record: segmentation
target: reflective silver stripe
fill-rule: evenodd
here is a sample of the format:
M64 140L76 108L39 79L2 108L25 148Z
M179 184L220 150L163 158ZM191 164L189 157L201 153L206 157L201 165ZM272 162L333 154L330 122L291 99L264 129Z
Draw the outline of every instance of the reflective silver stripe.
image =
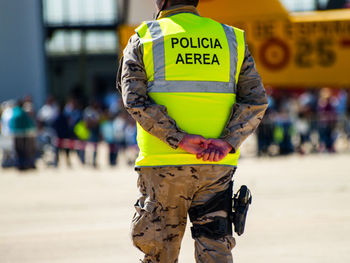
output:
M161 29L159 22L160 21L151 21L146 23L149 29L150 33L152 37L153 47L153 53L154 73L154 79L157 80L165 80L165 59L164 40L164 36Z
M210 81L154 81L148 83L148 92L160 92L164 93L173 92L198 92L219 93L233 93L233 83L222 82Z
M237 41L235 33L233 28L224 24L222 24L223 27L225 32L229 47L230 55L230 83L234 83L235 88L236 88L236 79L235 79L237 68L238 58ZM234 91L234 93L236 93L236 89Z

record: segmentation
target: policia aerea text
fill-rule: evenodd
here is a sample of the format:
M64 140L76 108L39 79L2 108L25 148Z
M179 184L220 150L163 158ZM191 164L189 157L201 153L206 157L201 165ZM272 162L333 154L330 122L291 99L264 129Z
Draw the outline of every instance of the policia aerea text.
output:
M171 38L171 44L173 49L179 45L183 49L191 48L192 49L213 49L218 48L223 49L218 39L213 40L213 38L195 38L197 39L182 37L184 38ZM201 64L210 65L215 64L221 65L216 54L204 53L178 53L177 58L175 63L178 64L180 63L185 64Z
M213 49L218 48L222 49L222 47L219 40L217 39L209 38L209 39L205 37L201 38L195 38L197 39L182 37L184 38L171 38L172 49L173 48L175 48L178 44L183 48L205 48L205 49L209 48Z
M182 238L184 233L188 214L193 225L191 229L195 244L195 254L196 262L210 262L221 263L232 262L231 250L235 245L235 240L232 235L232 221L239 236L243 233L245 217L251 198L247 187L242 187L232 203L232 179L236 169L239 156L239 146L259 125L267 106L267 100L261 80L246 44L243 31L200 16L196 8L199 0L156 0L158 11L157 20L144 22L136 30L136 34L131 37L122 57L118 73L118 88L121 92L126 109L137 122L138 133L137 138L140 151L134 167L139 176L138 185L140 196L135 205L136 212L132 221L132 238L135 246L145 254L143 262L155 262L170 263L177 262Z

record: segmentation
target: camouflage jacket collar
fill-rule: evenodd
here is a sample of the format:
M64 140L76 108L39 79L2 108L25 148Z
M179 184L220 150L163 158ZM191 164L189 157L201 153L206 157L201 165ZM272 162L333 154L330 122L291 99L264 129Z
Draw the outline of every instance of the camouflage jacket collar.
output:
M159 19L167 17L180 13L192 13L198 15L199 15L199 13L195 6L189 5L176 5L174 6L169 8L163 11L161 11L157 19Z

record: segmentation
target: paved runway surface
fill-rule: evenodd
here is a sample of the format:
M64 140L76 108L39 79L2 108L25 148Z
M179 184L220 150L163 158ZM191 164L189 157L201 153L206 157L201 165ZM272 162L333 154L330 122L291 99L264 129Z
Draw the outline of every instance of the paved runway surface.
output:
M129 236L130 221L133 213L133 202L137 198L136 187L136 176L131 168L124 166L114 169L103 166L99 169L83 168L76 163L72 169L63 166L58 169L40 167L38 171L22 173L12 170L0 170L0 263L131 263L139 262L140 253L132 246ZM327 263L331 262L350 263L350 155L315 155L268 158L242 158L236 177L236 188L242 183L250 186L254 196L244 236L237 238L237 247L233 250L235 263ZM182 244L180 263L193 263L193 245L188 229Z

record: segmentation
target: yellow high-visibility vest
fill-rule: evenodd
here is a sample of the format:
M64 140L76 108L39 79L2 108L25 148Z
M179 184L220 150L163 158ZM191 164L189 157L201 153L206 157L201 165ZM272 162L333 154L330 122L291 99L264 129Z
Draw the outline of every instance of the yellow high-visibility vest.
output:
M136 30L142 44L143 60L147 75L147 94L158 104L166 106L169 116L175 120L179 128L188 133L201 135L207 138L219 138L223 131L231 114L231 110L236 98L236 88L241 67L243 62L245 50L245 40L243 31L191 13L180 13L154 21L143 22ZM135 166L162 166L183 165L214 164L236 166L239 155L239 150L227 156L219 162L205 162L194 155L186 152L179 148L175 150L161 140L144 130L141 126L137 124L138 128L137 140L140 151Z
M74 132L77 137L81 140L87 140L89 139L91 135L89 130L86 125L84 121L80 121L75 125L74 130Z

